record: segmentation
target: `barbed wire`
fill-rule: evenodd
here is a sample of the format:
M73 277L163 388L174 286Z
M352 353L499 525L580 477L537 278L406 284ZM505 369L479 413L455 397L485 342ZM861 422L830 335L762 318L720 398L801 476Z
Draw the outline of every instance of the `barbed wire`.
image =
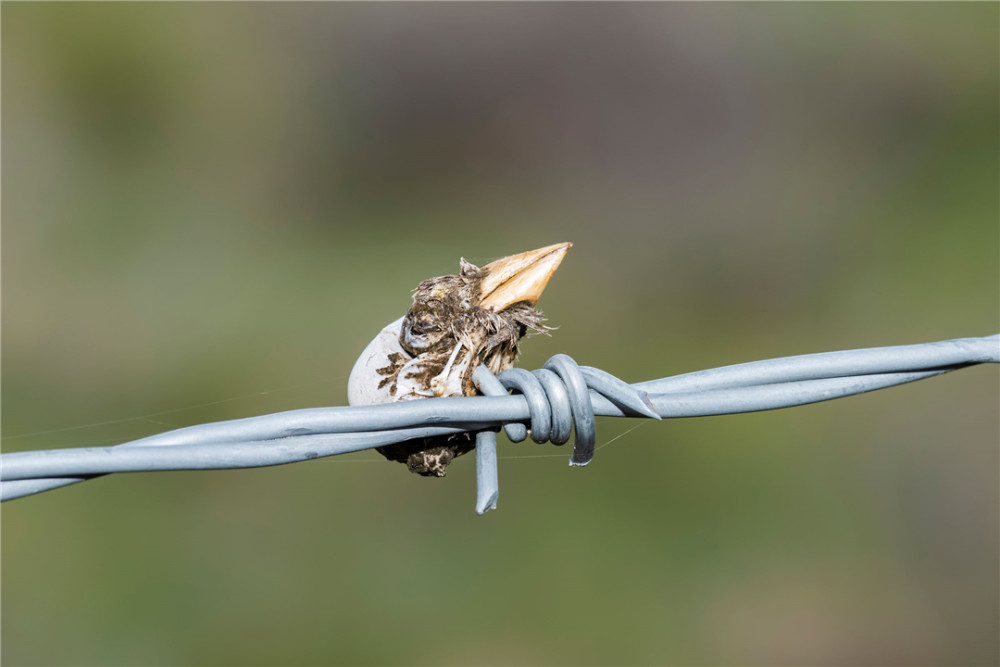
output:
M111 447L85 447L0 454L0 500L5 501L85 481L110 473L247 468L280 465L363 450L413 439L465 432L476 432L477 513L496 507L497 493L496 432L501 426L515 443L530 435L536 442L566 443L573 428L576 432L570 465L584 466L592 459L596 437L595 416L635 417L659 419L744 413L815 403L920 380L981 363L1000 363L1000 334L996 335L919 344L819 353L745 363L630 384L594 367L579 366L567 355L557 355L535 372L512 368L495 376L481 365L472 376L485 396L434 398L381 405L301 409L248 418L185 427Z

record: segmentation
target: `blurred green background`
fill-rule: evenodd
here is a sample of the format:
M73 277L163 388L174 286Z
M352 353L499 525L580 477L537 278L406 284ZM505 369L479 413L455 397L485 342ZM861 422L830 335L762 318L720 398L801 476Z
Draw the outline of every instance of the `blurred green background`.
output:
M981 4L2 4L3 189L3 449L9 451L110 444L189 424L346 402L346 378L359 351L382 326L403 313L419 280L456 271L459 256L478 262L565 240L576 243L539 304L558 331L526 342L521 365L534 368L559 351L633 381L774 356L990 334L999 331L998 4ZM585 470L567 467L568 449L501 443L499 510L475 516L473 459L459 459L446 480L421 479L369 452L274 469L121 475L6 504L2 511L2 657L10 665L634 664L998 664L998 385L996 368L980 367L917 384L825 404L767 413L653 423L599 420L599 444L612 441Z

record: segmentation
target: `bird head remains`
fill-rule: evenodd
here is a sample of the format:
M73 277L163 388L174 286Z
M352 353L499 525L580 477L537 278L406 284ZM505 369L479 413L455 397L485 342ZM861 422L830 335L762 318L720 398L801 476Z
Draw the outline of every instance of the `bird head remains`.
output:
M425 396L474 395L471 372L482 363L495 373L512 366L518 354L518 342L530 330L544 332L543 316L534 306L571 244L564 243L507 257L479 267L461 258L459 274L426 279L415 289L412 305L403 320L399 334L399 344L411 357L421 359L419 374Z

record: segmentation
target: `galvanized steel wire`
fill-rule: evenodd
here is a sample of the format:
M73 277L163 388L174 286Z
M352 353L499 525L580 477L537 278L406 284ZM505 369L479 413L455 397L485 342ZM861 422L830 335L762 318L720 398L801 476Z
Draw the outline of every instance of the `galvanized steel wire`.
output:
M707 416L769 410L824 401L924 379L977 364L1000 362L1000 334L981 338L964 338L930 343L821 353L751 362L674 376L630 385L598 369L578 366L567 355L556 355L542 369L530 373L516 368L494 377L482 366L473 376L485 396L424 399L374 406L311 408L182 428L111 447L88 447L0 454L0 499L6 501L113 473L273 466L352 452L412 439L469 431L477 432L478 512L496 505L495 430L502 426L514 442L530 436L537 441L567 442L572 424L577 435L571 465L584 465L592 458L596 439L594 416L662 418Z

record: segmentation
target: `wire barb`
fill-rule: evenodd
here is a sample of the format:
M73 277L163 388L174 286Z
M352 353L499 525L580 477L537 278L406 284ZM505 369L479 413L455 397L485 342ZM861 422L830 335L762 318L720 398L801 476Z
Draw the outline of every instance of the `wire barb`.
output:
M485 365L478 366L473 373L473 381L485 396L507 396L508 388L522 392L527 399L533 440L538 443L551 441L558 446L568 441L571 427L575 428L576 436L570 466L585 466L593 457L596 440L596 424L590 389L616 405L623 406L636 416L660 419L646 393L603 371L578 365L572 358L559 353L546 362L545 368L529 373L519 369L508 369L495 376ZM488 432L477 433L477 485L478 491L477 512L481 514L494 507L498 492L494 434L490 431L492 439L484 438L485 447L492 447L492 452L481 452L479 436ZM503 423L504 432L514 443L527 439L527 428L522 422ZM486 507L488 498L493 498L493 506Z
M73 484L110 473L164 470L223 469L279 465L362 450L405 440L463 432L477 432L477 465L480 495L476 511L493 508L497 500L495 429L503 426L512 441L524 440L528 434L537 442L566 443L575 427L576 439L570 465L585 465L593 456L596 433L595 416L666 418L731 414L804 405L916 381L982 363L1000 363L1000 334L920 344L822 353L745 363L629 385L601 370L578 365L567 355L556 355L537 371L511 369L494 376L488 372L474 376L485 396L436 398L382 405L304 409L177 429L113 447L73 448L0 454L0 499L9 500Z

